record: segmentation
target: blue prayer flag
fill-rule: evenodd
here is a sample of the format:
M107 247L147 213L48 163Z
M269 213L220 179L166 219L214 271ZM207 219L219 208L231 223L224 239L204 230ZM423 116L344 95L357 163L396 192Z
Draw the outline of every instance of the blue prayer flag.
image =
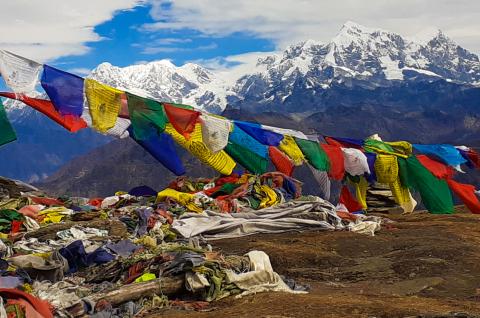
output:
M63 115L73 115L78 117L82 116L84 100L84 79L78 76L54 68L47 65L45 65L41 79L41 84L57 111Z
M280 142L283 140L284 136L280 134L262 128L260 124L251 123L239 121L234 121L235 124L240 128L258 141L264 145L273 146L279 146Z
M129 132L131 137L157 160L169 170L177 176L184 175L186 172L181 160L178 155L175 148L175 144L173 138L169 135L165 133L161 133L156 135L151 135L147 138L142 140L135 138L132 127L130 127Z

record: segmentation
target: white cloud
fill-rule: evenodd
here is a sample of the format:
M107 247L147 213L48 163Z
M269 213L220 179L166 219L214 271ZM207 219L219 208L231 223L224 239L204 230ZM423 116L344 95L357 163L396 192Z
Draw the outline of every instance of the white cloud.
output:
M274 40L280 48L292 43L309 38L322 41L329 41L346 21L351 20L370 27L390 30L406 36L412 36L423 29L434 26L441 29L461 45L474 52L480 52L480 0L458 0L454 1L442 0L345 0L341 1L321 0L200 0L153 0L152 17L158 22L144 25L143 29L149 31L164 29L177 29L190 28L209 35L225 35L235 32L248 32L260 37Z
M216 48L219 46L215 43L210 43L212 44L197 46L199 47L177 47L155 46L147 46L142 50L142 54L151 54L164 53L181 52L200 51L211 50Z
M42 1L17 0L13 1L2 1L0 13L0 28L1 32L0 47L41 62L52 60L62 56L84 54L90 50L86 43L102 40L100 36L94 32L94 26L111 19L117 10L127 10L143 2L142 0L85 0L81 1L75 0L54 0Z
M218 57L210 59L200 59L189 61L203 66L208 69L215 71L216 74L231 85L234 85L236 81L242 76L246 74L250 74L259 70L256 66L259 59L264 58L264 57L277 54L277 52L251 52L243 54L235 55L224 57Z
M158 45L169 45L181 43L188 43L192 42L192 39L188 38L159 38L155 40L154 39L153 44Z
M86 76L90 74L91 72L91 70L87 68L72 68L67 71L74 74L75 74L79 76Z

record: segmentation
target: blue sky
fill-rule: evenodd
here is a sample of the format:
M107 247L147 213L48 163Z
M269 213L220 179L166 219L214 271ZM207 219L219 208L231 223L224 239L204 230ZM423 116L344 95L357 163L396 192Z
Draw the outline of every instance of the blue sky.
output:
M475 53L480 53L480 1L474 0L441 1L435 0L349 0L341 1L319 0L100 0L53 0L41 1L21 0L11 1L1 0L3 5L0 14L0 28L2 32L0 48L82 75L103 62L124 66L162 59L170 59L176 66L191 61L224 71L239 63L254 63L260 52L271 52L281 50L300 41L310 39L327 42L339 31L344 22L351 20L368 27L389 30L408 37L441 29L456 42ZM450 13L455 11L455 19Z
M242 54L254 51L265 52L273 51L275 47L274 41L253 36L246 32L236 32L223 36L206 36L197 30L186 28L181 30L165 29L148 32L141 30L142 25L155 22L149 14L151 6L139 6L130 11L123 11L116 14L113 19L95 27L94 31L102 37L102 41L87 43L91 48L90 52L80 56L70 56L57 59L49 63L60 68L73 70L86 69L92 69L102 62L107 62L121 67L133 64L163 59L170 59L175 65L181 65L190 61L206 60L221 57Z

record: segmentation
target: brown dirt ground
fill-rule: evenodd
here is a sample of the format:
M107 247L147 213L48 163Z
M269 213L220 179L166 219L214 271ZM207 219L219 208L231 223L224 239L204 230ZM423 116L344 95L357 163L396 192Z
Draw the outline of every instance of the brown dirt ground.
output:
M319 232L287 233L275 235L258 235L235 239L216 241L212 245L226 254L242 254L252 250L262 250L269 254L274 269L280 274L294 279L299 283L309 285L311 289L308 294L298 295L283 293L264 293L237 299L231 297L211 304L212 310L208 312L183 311L170 309L158 312L158 317L263 317L267 318L298 317L480 317L480 215L461 213L453 215L421 214L388 216L396 222L392 228L384 228L374 237L348 232Z

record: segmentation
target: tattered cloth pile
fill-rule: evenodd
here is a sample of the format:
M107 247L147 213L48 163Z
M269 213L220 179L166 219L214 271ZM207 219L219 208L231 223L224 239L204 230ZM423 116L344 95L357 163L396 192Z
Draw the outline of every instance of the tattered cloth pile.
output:
M0 198L0 317L79 317L86 314L96 317L120 317L144 314L159 308L177 307L200 310L209 306L209 302L233 295L241 296L264 291L305 292L305 288L289 287L279 275L273 271L268 255L260 251L252 251L243 256L226 255L213 251L207 240L237 237L258 233L277 233L296 230L314 229L321 230L349 230L371 235L380 228L383 219L378 217L337 214L333 205L317 197L301 195L301 182L280 173L270 173L261 176L247 175L191 180L182 177L171 183L169 187L159 192L145 186L139 187L104 198L61 197L51 198L33 188L22 187L23 191L16 191L11 187Z

